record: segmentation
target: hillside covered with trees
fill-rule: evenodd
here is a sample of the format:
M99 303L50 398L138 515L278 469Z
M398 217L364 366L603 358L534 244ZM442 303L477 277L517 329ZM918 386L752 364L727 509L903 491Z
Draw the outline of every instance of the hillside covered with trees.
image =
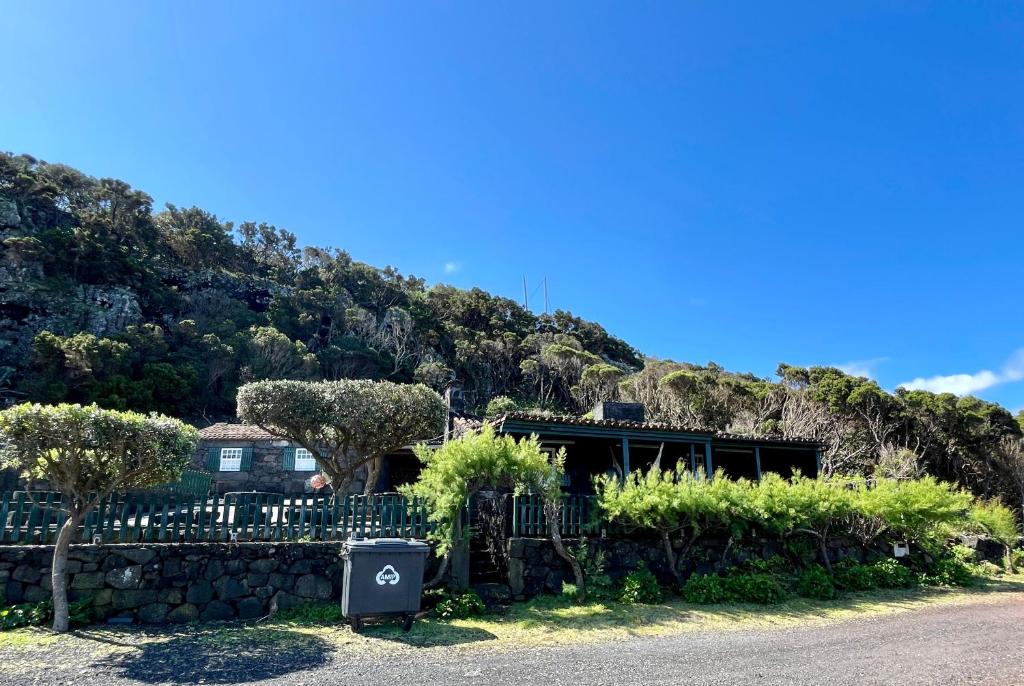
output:
M471 407L482 413L521 408L581 414L602 398L644 401L652 419L723 431L814 437L826 443L823 467L830 473L932 474L965 485L984 497L1000 495L1019 506L1024 499L1024 451L1020 417L983 399L917 391L886 392L872 380L848 375L835 368L780 365L776 379L729 372L714 364L698 365L651 359L597 325L562 311L538 316L512 301L476 289L464 290L356 262L344 251L300 246L294 233L263 223L230 224L197 207L153 209L151 197L116 179L95 179L66 166L4 153L0 158L0 398L4 404L23 401L96 403L108 408L156 411L202 423L234 415L237 387L252 380L361 378L424 383L440 391L457 382Z

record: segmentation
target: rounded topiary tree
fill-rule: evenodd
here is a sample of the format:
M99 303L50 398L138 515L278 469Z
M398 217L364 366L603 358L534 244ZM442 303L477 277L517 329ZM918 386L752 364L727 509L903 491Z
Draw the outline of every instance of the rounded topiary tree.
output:
M176 480L190 460L198 441L198 433L195 428L169 417L101 409L97 405L85 406L64 404L53 406L26 403L0 412L0 435L4 443L0 465L16 469L28 482L45 481L63 494L62 505L68 515L58 533L51 571L55 632L67 631L69 622L66 579L67 554L74 535L86 515L100 500L116 490L144 488Z
M349 380L311 382L282 380L256 382L243 385L237 395L238 416L244 421L259 426L274 435L295 442L310 451L325 474L330 478L332 489L337 493L345 493L361 468L367 468L366 493L373 491L383 455L415 441L422 441L442 434L446 417L445 401L435 392L423 384L400 384L383 381Z
M520 439L505 435L497 435L491 425L485 425L481 430L468 433L435 449L422 444L416 447L416 454L425 465L417 482L406 489L409 494L418 496L424 500L431 520L437 524L433 536L438 543L438 553L447 561L450 548L465 537L461 524L463 511L470 498L483 488L504 486L520 491L528 490L542 497L550 536L556 551L571 567L578 589L577 598L581 603L586 597L585 579L579 561L565 547L560 534L561 513L564 498L561 489L564 472L564 450L553 456L541 450L536 436Z

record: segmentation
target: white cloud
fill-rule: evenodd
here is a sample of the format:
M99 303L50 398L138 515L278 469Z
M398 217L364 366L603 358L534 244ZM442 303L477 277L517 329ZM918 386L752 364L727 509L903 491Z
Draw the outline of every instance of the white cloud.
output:
M444 264L443 271L447 274L453 274L459 271L462 267L461 262L449 261Z
M875 368L878 365L888 361L889 357L879 357L869 359L852 361L842 364L836 365L836 367L845 373L853 376L864 377L871 379L875 379Z
M986 369L973 373L963 373L948 375L940 375L929 377L919 377L899 385L909 390L924 390L936 393L952 393L958 395L965 395L987 389L997 385L1019 381L1024 379L1024 347L1014 353L1000 371L996 372Z

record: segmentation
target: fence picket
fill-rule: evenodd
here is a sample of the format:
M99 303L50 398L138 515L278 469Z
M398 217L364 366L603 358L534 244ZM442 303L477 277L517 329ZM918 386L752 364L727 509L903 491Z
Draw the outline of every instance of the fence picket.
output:
M161 492L157 493L112 493L100 499L76 532L74 541L90 543L96 535L105 543L228 541L234 532L240 540L294 540L304 538L321 541L390 536L423 539L432 529L427 509L418 497L407 498L397 494L289 497L275 494L232 494L207 498L184 493ZM0 493L0 544L52 543L67 517L63 494L56 492L7 491ZM541 514L537 498L527 496L513 499L513 534L534 530ZM567 521L579 523L581 515L574 507ZM531 514L524 517L524 508L530 508Z

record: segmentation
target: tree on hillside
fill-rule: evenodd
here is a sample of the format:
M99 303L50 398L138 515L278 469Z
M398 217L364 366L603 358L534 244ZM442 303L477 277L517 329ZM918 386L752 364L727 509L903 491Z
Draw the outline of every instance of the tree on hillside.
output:
M1015 496L1018 502L1022 504L1022 521L1024 521L1024 438L1013 436L1006 436L1001 442L999 447L994 456L998 465L1016 490Z
M241 371L243 378L259 380L264 379L294 379L309 378L315 374L318 366L316 357L308 352L307 347L301 342L294 342L282 333L272 327L253 327L251 334L251 364Z
M67 405L46 406L26 403L0 412L0 432L4 445L0 466L14 468L31 483L38 480L48 483L63 494L62 506L66 515L56 541L51 573L54 610L54 631L62 632L68 629L69 621L66 576L68 550L77 528L95 505L116 490L145 488L177 479L193 454L198 440L198 432L192 427L170 417L106 410L94 406Z
M366 493L373 493L383 455L410 443L435 438L443 433L447 410L441 396L422 384L398 384L384 381L348 380L312 382L282 380L253 382L241 387L237 395L238 415L243 421L260 426L272 434L294 442L309 450L331 482L332 490L345 494L361 469L367 469Z
M725 431L730 427L744 406L748 404L747 398L749 391L746 380L724 372L721 367L712 363L704 368L684 369L670 373L661 378L658 383L659 394L672 422L697 429Z

